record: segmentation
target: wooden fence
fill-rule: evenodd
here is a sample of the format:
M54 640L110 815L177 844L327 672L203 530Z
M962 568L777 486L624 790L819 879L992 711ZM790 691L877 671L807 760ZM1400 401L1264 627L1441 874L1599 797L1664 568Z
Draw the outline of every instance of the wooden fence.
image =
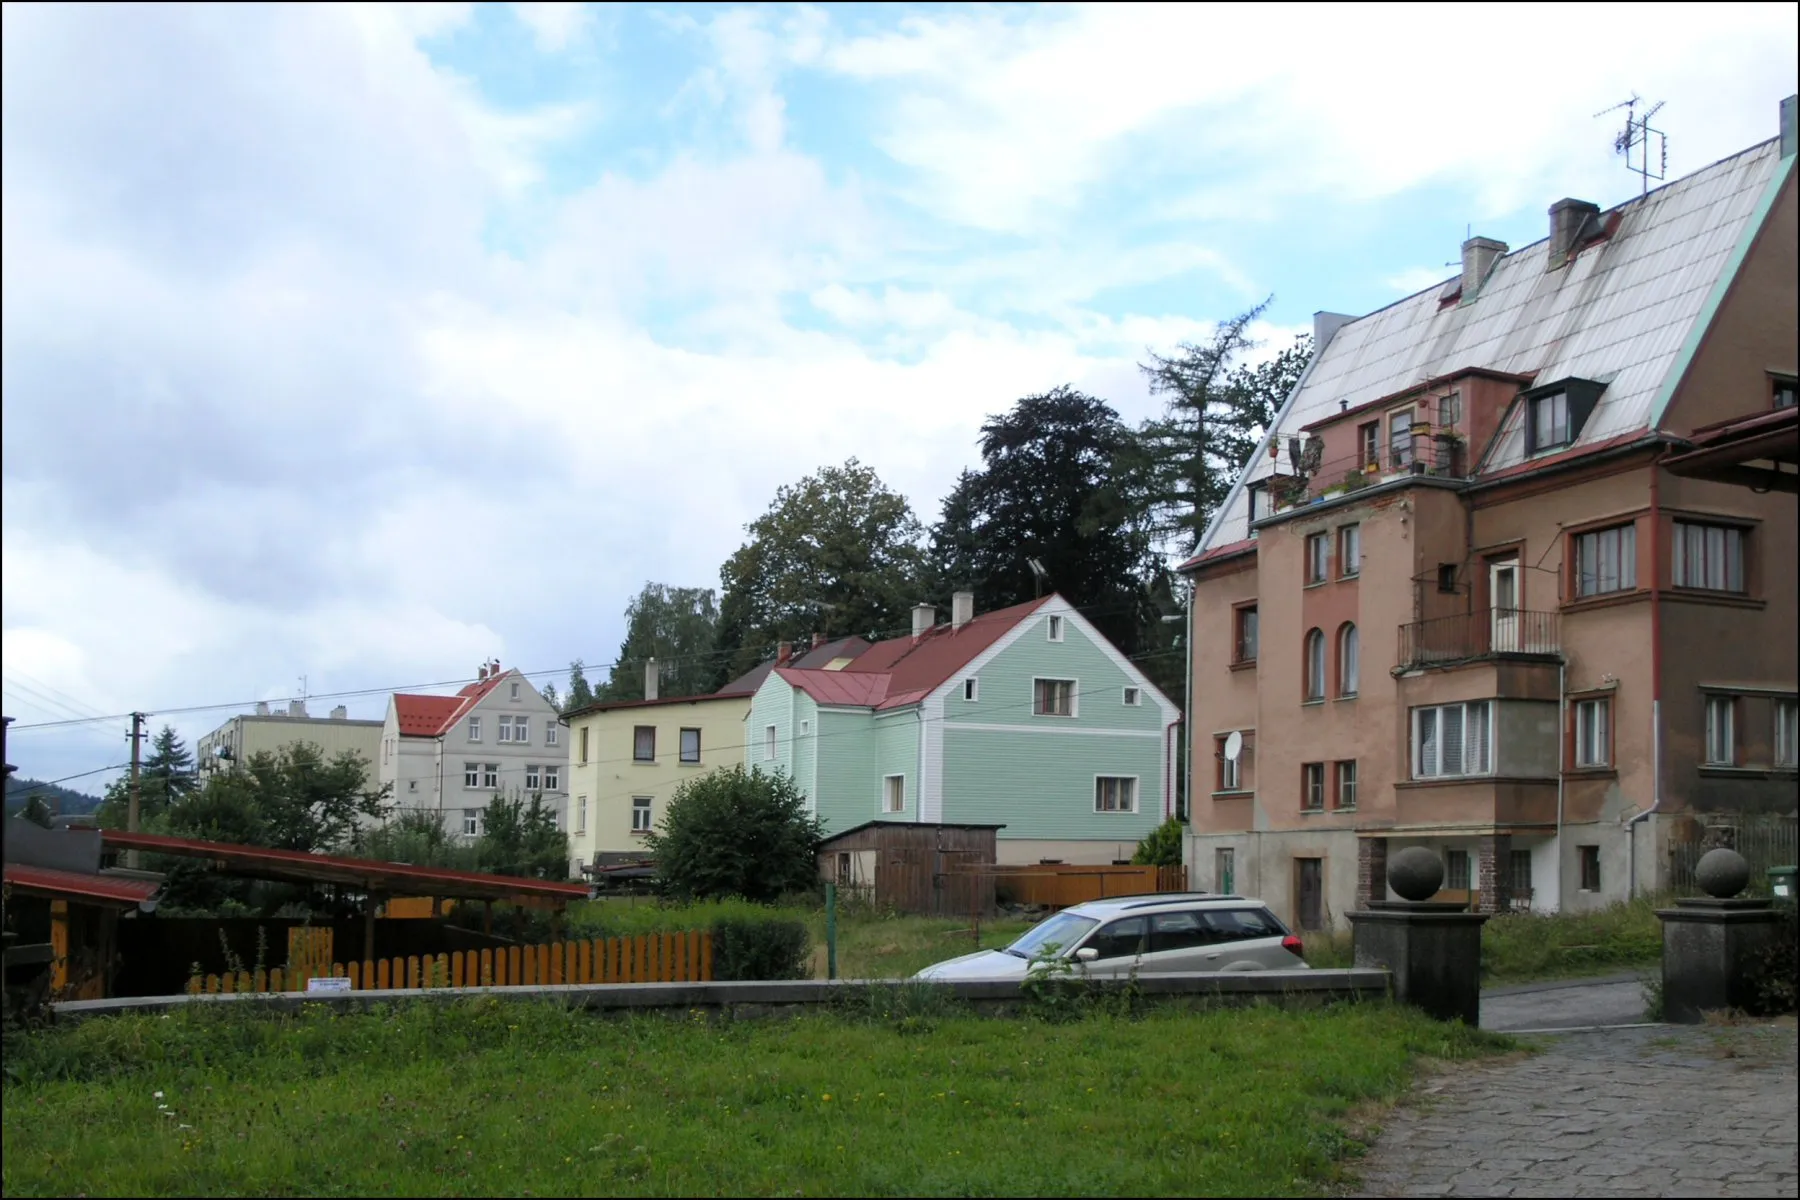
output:
M191 977L188 993L304 992L310 979L325 977L348 978L352 990L568 984L710 981L713 977L711 933L698 931L576 941L343 963L295 958L287 967ZM316 954L317 936L315 931L310 949Z
M1128 895L1187 891L1187 873L1185 865L1162 866L1146 865L1112 865L1041 864L985 866L978 870L994 874L997 897L1005 902L1061 908L1091 900Z

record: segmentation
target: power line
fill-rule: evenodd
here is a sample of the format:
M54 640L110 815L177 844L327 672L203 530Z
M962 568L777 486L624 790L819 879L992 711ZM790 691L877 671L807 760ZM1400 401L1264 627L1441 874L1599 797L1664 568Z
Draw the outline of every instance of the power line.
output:
M480 678L459 678L450 680L349 690L307 696L310 701L353 699L372 696L462 687L479 682ZM283 701L250 700L147 710L144 715L175 716L251 708L258 703L279 703ZM14 733L131 719L132 713L124 713L13 725ZM742 653L740 649L658 659L662 663L675 664L716 662ZM1136 610L1139 603L1073 609L1089 618ZM569 673L569 666L518 672L528 680L559 677ZM910 632L910 626L871 631L873 641L902 636ZM590 669L611 673L621 667L643 664L623 659L595 665ZM591 668L584 662L583 671Z
M28 785L6 792L6 799L27 794L38 789L57 785L103 772L123 769L129 766L129 763L121 763L92 769L49 781L35 781Z

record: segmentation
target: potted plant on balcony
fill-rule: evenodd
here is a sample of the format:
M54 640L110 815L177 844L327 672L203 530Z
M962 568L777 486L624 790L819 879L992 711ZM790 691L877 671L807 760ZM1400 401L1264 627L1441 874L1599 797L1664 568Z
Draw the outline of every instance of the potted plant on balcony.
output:
M1366 487L1369 481L1368 476L1362 468L1352 468L1345 476L1341 485L1341 490L1347 493Z

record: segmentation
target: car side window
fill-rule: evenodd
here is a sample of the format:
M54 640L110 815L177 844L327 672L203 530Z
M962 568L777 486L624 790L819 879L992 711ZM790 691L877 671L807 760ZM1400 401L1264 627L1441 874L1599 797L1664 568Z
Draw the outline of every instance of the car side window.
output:
M1086 942L1084 948L1092 948L1098 951L1098 958L1103 959L1133 956L1142 953L1146 932L1146 918L1140 916L1118 920L1105 925Z
M1152 915L1151 921L1150 952L1154 952L1188 949L1209 944L1214 938L1198 911L1179 911Z
M1280 931L1271 924L1259 909L1225 909L1211 911L1206 916L1219 941L1237 941L1280 936Z

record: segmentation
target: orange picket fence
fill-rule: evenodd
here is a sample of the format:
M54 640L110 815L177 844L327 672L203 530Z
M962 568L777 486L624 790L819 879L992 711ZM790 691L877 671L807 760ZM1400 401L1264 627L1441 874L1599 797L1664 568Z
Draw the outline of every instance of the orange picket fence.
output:
M296 959L286 968L193 976L186 987L189 994L304 992L313 978L348 978L351 990L574 984L710 981L713 977L711 933L696 931L576 941L344 963ZM316 954L316 939L304 947Z
M1087 901L1134 894L1179 892L1187 890L1186 866L1039 864L1027 865L982 866L974 869L994 876L997 896L1004 902L1062 908Z

